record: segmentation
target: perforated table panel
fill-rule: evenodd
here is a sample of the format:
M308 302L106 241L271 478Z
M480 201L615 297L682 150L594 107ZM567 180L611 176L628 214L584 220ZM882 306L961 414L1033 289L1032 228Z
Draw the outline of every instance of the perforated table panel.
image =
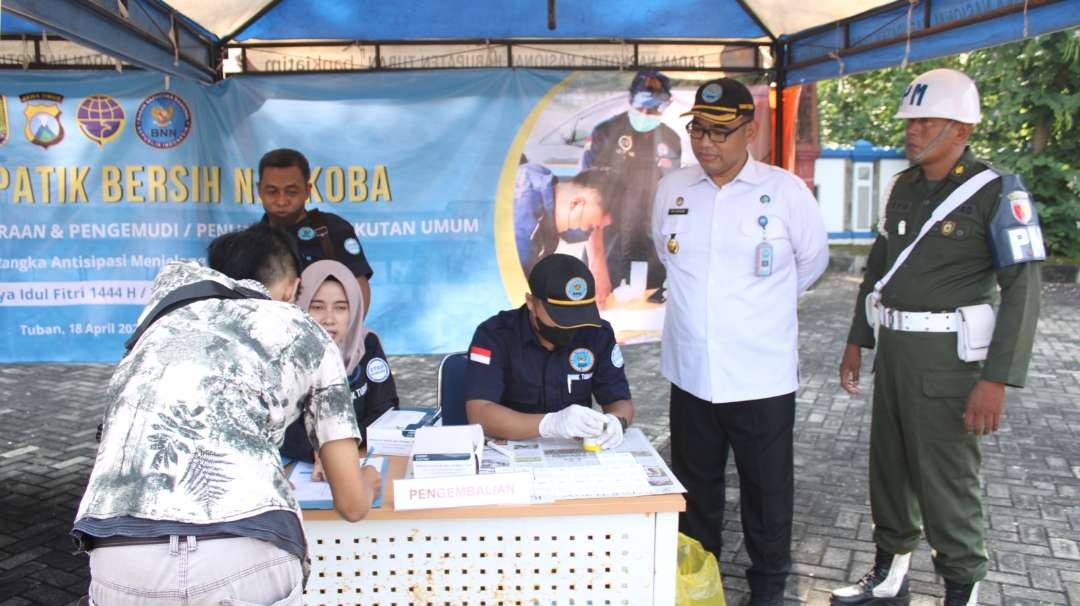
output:
M668 605L673 604L677 516L676 512L605 515L447 519L367 520L352 524L338 520L304 520L312 559L312 574L305 593L305 605L362 604L366 606L460 606L576 605L615 606Z

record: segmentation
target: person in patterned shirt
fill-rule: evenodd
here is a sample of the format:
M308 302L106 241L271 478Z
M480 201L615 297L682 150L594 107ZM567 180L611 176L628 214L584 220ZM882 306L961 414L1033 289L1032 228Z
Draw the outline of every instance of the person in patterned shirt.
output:
M244 230L219 237L208 247L209 269L193 263L170 263L159 272L130 350L117 366L107 389L102 438L95 464L77 514L73 535L90 557L90 598L94 604L214 604L225 603L300 604L308 566L300 511L277 455L287 427L302 416L310 443L320 454L339 515L353 522L364 517L380 487L377 470L359 465L359 433L340 351L323 329L293 303L299 287L297 252L287 233L263 223Z

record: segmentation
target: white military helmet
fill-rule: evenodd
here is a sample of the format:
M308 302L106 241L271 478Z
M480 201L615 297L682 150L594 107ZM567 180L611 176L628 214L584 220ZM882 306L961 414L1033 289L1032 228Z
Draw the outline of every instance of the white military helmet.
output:
M935 69L919 75L906 90L894 118L900 119L921 118L942 118L968 124L977 124L981 119L979 94L974 82L966 75L961 72L950 69Z

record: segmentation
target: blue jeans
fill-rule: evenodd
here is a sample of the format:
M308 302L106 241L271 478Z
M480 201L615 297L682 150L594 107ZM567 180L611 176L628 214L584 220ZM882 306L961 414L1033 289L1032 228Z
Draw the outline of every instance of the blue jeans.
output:
M169 543L95 548L90 551L90 605L96 606L303 606L303 576L300 559L268 542L242 537L199 541L194 537L173 537Z

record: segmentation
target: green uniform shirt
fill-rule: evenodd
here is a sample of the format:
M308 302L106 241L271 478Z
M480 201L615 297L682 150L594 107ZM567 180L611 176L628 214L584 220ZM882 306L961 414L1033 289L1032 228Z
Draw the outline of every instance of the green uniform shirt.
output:
M993 302L995 281L1001 289L1000 303L992 341L987 359L983 364L982 379L1018 386L1024 385L1038 317L1040 285L1039 268L1035 263L1023 263L994 270L987 230L1000 202L1001 180L995 179L977 192L930 231L916 246L907 260L883 289L882 302L886 307L907 311L950 312L962 306ZM967 150L941 183L928 183L921 166L914 166L899 174L889 196L881 230L871 249L864 279L860 287L848 342L868 349L876 346L873 331L865 319L864 299L895 261L901 251L913 240L936 207L962 183L989 166Z

